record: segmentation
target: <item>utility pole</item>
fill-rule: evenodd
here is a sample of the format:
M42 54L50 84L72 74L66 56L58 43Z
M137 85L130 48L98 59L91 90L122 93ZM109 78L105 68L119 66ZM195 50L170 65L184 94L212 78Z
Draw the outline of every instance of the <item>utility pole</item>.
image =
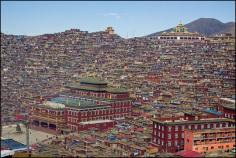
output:
M25 125L26 127L26 137L27 151L27 155L29 155L29 121L27 120Z
M23 118L26 120L22 123L25 125L26 129L26 138L27 152L27 156L30 157L29 144L29 122L30 124L29 118L30 110L29 109L29 105L26 106L27 110L27 115ZM23 79L23 86L25 86L25 84L24 84L26 80L26 76L24 73L22 77Z
M30 126L29 116L30 112L29 111L29 107L27 104L27 116L25 116L25 120L26 134L26 138L27 152L28 157L30 157L29 141L29 124Z
M29 152L30 154L29 149L29 122L30 121L26 120L22 122L26 129L26 140L27 150L27 154L29 157Z

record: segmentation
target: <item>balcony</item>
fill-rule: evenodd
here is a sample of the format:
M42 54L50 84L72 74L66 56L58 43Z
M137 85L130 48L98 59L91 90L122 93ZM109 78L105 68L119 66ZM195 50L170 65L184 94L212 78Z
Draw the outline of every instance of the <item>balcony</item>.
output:
M210 144L214 144L218 143L214 140L215 141L204 141L194 142L194 145L201 145Z
M216 137L195 137L194 140L203 140L216 139Z
M34 116L32 117L37 116L51 118L55 118L53 119L58 118L64 118L64 116L59 116L47 114L35 113L34 113L30 116Z
M219 136L216 138L235 138L235 136Z
M51 122L61 123L65 123L65 119L61 117L50 117L46 116L45 118L45 116L41 116L33 115L32 118L33 120L35 118L39 120L45 120Z

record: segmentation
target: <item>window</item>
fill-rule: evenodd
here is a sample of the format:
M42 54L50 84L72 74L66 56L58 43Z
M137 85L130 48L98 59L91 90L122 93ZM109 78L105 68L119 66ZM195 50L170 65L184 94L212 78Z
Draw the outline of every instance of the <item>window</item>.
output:
M179 141L175 140L175 146L178 146L178 142Z
M171 139L171 134L168 134L168 139Z
M164 142L161 142L162 146L164 145Z
M160 133L158 131L158 137L160 137Z
M228 127L228 122L226 122L225 125L225 127Z
M164 138L164 133L162 133L162 138Z
M218 124L221 126L218 127L222 128L222 123Z
M201 125L201 129L204 129L204 125Z
M160 139L158 139L158 144L160 144Z
M175 131L178 131L178 126L175 126Z
M229 145L226 145L226 148L229 148Z
M171 126L169 126L168 129L169 132L171 132Z
M184 138L184 133L183 134L182 132L181 137Z
M158 129L160 130L160 125L158 125Z
M178 138L178 133L176 133L175 136L175 138Z
M157 128L157 125L155 123L154 128Z
M195 129L197 129L197 125L194 125Z
M190 126L189 124L188 129L191 129L191 125Z
M168 146L171 146L171 141L168 141Z
M213 126L213 128L216 128L216 123L214 123Z
M162 126L162 131L164 131L164 126Z
M207 124L207 128L210 129L210 124Z
M184 131L185 127L186 126L182 125L182 131Z
M214 149L214 146L211 146L211 149Z

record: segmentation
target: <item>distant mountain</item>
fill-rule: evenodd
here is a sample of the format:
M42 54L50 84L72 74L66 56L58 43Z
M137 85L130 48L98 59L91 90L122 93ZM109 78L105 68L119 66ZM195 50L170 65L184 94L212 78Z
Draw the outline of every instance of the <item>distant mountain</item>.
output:
M235 22L222 23L222 22L216 19L208 18L200 18L185 25L191 33L192 32L197 32L206 36L210 36L214 35L228 32L233 34L235 37ZM148 37L156 36L161 33L164 32L169 32L173 30L175 28L172 28L159 32L154 33L147 36Z

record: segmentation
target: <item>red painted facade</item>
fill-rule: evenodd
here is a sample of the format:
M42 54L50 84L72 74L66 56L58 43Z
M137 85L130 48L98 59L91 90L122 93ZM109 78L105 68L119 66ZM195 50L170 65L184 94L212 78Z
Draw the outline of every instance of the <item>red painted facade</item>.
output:
M90 124L85 122L81 123L79 123L78 127L79 131L85 131L90 129L94 129L95 128L101 131L104 130L106 130L110 128L113 128L115 124L115 121L113 120L107 120L109 121L104 120L103 122L98 122L90 123Z
M170 121L158 120L153 120L153 127L152 140L153 144L156 144L161 152L173 152L171 153L177 152L184 149L184 133L185 129L210 129L226 127L231 127L235 126L235 122L232 120L224 118L206 118L202 119L198 118L198 119L189 118L186 120L174 120Z
M185 144L184 145L184 150L187 151L195 151L200 153L204 153L217 151L221 150L226 152L232 150L235 145L235 128L233 127L229 128L210 129L202 130L185 130L185 134L186 136L184 139Z
M132 103L128 92L120 89L112 89L107 87L107 83L98 84L96 83L89 83L81 82L79 86L67 86L69 89L69 94L76 98L80 98L82 100L88 100L94 104L93 106L87 106L82 108L79 106L70 106L65 104L65 108L58 110L59 109L48 108L44 106L32 106L31 111L30 117L31 127L34 127L38 129L42 128L42 130L46 130L51 126L50 130L54 130L56 134L57 133L62 133L64 129L68 129L71 131L76 131L85 130L98 127L98 129L102 129L103 127L108 128L112 127L115 124L109 123L89 124L85 126L81 126L81 122L92 122L96 120L111 120L124 118L127 116L131 116L132 108ZM48 99L52 99L61 95L47 97L41 98L41 104Z
M219 102L218 109L218 111L223 112L224 117L227 118L235 119L236 118L235 115L235 101L230 99L221 98Z

